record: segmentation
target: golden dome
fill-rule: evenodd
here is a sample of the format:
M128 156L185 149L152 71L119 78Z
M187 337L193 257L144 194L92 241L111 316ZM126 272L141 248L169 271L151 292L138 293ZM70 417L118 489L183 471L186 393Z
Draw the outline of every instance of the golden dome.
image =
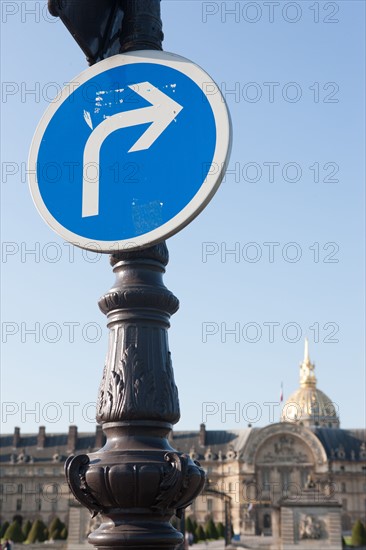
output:
M287 399L282 411L281 421L286 422L293 422L309 426L339 427L339 421L335 404L331 400L328 396L316 387L315 365L311 363L308 350L308 342L306 338L305 343L305 350L304 359L300 366L300 388L297 390Z

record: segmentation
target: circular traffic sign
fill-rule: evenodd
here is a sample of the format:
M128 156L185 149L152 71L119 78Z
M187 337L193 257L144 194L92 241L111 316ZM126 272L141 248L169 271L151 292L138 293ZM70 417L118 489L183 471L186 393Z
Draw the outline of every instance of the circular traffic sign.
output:
M180 230L198 215L214 195L225 173L231 146L231 126L229 113L219 88L201 67L184 58L167 52L145 51L113 56L87 69L65 87L48 108L39 124L32 142L29 159L30 188L35 204L44 220L63 238L82 248L107 252L146 247L168 238Z

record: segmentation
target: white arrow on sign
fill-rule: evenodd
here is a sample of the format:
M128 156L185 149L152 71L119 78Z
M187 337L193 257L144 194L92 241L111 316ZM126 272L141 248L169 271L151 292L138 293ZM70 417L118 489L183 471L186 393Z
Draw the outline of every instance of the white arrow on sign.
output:
M99 215L99 168L97 178L93 180L87 178L87 167L94 163L97 157L99 161L101 147L106 138L115 131L120 129L147 123L152 123L149 127L128 152L134 152L149 149L151 146L178 115L183 107L148 82L142 82L128 87L149 102L152 106L116 114L106 119L96 127L90 136L84 149L83 168L82 211L82 218Z

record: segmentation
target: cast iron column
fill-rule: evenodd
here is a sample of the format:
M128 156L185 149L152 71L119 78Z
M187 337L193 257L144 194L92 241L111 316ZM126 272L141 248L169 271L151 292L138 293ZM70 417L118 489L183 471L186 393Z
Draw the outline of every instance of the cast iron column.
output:
M66 474L70 488L78 501L89 509L93 516L100 514L102 525L88 537L90 543L101 549L121 548L135 550L151 548L173 550L182 543L182 534L171 526L170 519L175 513L179 518L183 511L202 490L205 480L205 475L199 464L171 448L167 439L172 427L180 418L178 394L175 384L167 336L170 317L180 307L177 298L164 286L162 277L168 262L168 251L165 242L137 252L119 252L110 257L116 279L114 287L100 299L99 306L106 315L110 331L109 346L97 403L97 421L101 423L107 438L105 446L97 452L69 457L65 464ZM93 0L49 0L50 13L60 16L86 54L90 63L121 52L145 49L160 49L163 37L160 15L160 0ZM95 20L89 16L90 26L85 23L83 8L96 11L103 20L103 32L94 37ZM116 32L116 21L122 25Z
M162 278L168 259L167 246L163 243L142 251L120 253L110 257L117 278L114 287L100 299L99 306L107 316L110 331L109 348L97 402L97 421L101 423L107 438L106 444L99 452L71 457L66 461L66 473L70 487L77 499L94 514L101 512L102 525L88 537L90 542L99 548L118 547L132 549L158 548L175 549L182 541L182 535L169 524L173 514L180 516L182 511L202 491L205 475L198 463L175 451L168 443L167 436L180 417L178 395L174 380L167 336L170 315L177 311L179 304L177 298L164 286Z

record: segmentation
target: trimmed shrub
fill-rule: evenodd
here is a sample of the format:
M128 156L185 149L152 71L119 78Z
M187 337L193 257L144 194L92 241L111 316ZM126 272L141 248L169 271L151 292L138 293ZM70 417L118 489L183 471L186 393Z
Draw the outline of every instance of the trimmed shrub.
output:
M224 538L225 536L225 528L222 522L219 522L217 526L218 537L220 538Z
M194 526L192 520L190 516L187 516L185 520L185 526L186 532L191 533L195 532L194 531Z
M32 526L32 522L31 524L30 520L27 520L23 526L22 529L23 534L24 538L24 540L26 540L28 536Z
M202 526L203 525L198 525L198 527L196 529L195 533L197 541L205 541L206 539L205 531L204 530Z
M353 526L352 531L352 537L351 541L352 545L357 547L360 546L366 545L366 531L365 527L361 521L362 520L357 520Z
M27 543L43 542L48 539L48 531L46 525L40 519L36 519L33 523L33 524L27 538Z
M63 529L62 529L60 534L61 540L66 540L68 536L68 530L66 526L64 526Z
M65 528L65 524L57 517L54 517L48 527L49 537L50 540L62 540L62 538L61 534L64 528Z
M51 521L48 527L49 532L51 533L58 529L61 529L63 525L60 519L56 515Z
M12 541L15 543L22 543L24 540L24 535L23 535L20 523L17 521L13 521L13 522L7 529L4 535L4 538Z
M5 537L4 536L4 535L9 526L9 522L7 521L5 521L2 525L0 531L0 539Z
M15 521L19 523L21 527L23 522L23 517L21 515L17 514L15 515L12 517L14 523Z
M218 533L214 522L212 518L210 518L207 523L205 527L205 531L207 539L212 539L217 540L218 538Z

